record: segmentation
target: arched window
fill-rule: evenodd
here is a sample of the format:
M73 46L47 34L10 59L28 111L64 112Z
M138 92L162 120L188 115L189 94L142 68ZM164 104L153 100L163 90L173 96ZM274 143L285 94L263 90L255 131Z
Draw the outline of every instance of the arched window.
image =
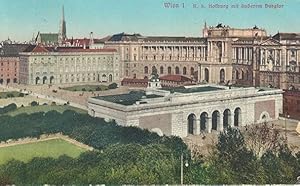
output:
M220 124L220 115L219 110L218 112L217 110L213 112L212 117L212 130L217 130Z
M241 113L241 109L239 107L235 109L234 114L234 126L240 126L241 124L241 118L242 120L241 116L242 117Z
M168 74L171 74L171 67L168 67Z
M43 84L46 84L47 82L47 77L45 75L43 78Z
M195 127L196 122L196 118L195 114L190 114L188 117L188 134L195 134L195 130L196 126Z
M194 75L194 68L192 66L190 70L190 75Z
M220 72L220 83L224 83L225 79L225 73L224 69L221 69Z
M40 78L38 77L36 77L36 84L39 84L40 82Z
M175 68L175 74L179 74L180 72L179 71L179 67L177 65Z
M148 67L146 65L144 68L144 73L147 74L148 74Z
M109 76L109 82L112 82L113 78L111 73Z
M209 82L209 71L206 67L205 70L205 74L204 72L205 77L204 78L206 82Z
M186 75L186 67L183 67L183 75Z
M160 74L163 74L164 73L164 69L162 65L160 68Z

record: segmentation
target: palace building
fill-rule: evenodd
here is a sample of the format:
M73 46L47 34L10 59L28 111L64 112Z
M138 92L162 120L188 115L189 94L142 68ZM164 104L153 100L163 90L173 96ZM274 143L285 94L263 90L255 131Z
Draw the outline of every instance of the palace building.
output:
M132 79L132 83L136 79L147 79L154 69L157 69L160 76L173 75L179 75L192 79L194 83L234 84L250 86L262 86L275 87L285 89L291 85L299 88L300 82L299 75L300 35L295 33L279 33L273 36L268 36L266 31L257 27L242 29L233 28L219 24L214 27L207 27L205 23L202 35L202 37L177 37L155 36L143 36L139 34L127 34L123 33L112 35L104 44L104 48L114 48L119 52L121 67L120 78Z
M38 45L32 45L25 50L24 52L20 53L20 82L24 84L38 85L39 84L61 84L97 82L108 82L119 81L119 70L120 66L119 61L119 56L115 49L90 49L59 47L45 47Z

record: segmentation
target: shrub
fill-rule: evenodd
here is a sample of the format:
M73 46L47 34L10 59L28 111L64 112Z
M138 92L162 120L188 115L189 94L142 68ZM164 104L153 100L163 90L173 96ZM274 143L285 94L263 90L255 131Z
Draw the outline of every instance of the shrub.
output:
M86 89L84 88L82 88L82 91L86 91Z
M101 88L100 87L96 87L95 91L96 90L97 91L101 91Z
M15 96L11 93L9 93L8 95L7 93L7 98L11 98Z
M12 111L16 110L17 109L17 105L14 103L12 103L8 105L3 107L4 108L0 108L0 114L6 113Z
M40 104L38 102L34 101L33 101L29 104L32 106L38 106Z
M18 97L19 96L20 97L24 97L24 93L19 93Z
M49 105L47 103L43 103L43 105Z
M108 84L108 89L116 89L118 87L117 83L113 83L109 85Z

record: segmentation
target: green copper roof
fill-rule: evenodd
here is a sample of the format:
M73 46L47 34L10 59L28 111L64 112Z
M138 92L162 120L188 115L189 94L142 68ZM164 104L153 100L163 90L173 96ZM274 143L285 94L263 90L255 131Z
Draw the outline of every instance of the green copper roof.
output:
M57 33L42 33L40 34L41 42L50 43L56 43L58 42L58 38L59 34Z

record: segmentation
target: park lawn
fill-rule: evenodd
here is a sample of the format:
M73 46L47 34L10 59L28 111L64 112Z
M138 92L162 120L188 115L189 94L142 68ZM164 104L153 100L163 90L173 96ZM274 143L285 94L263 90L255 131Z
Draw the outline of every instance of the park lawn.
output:
M3 99L11 97L23 97L21 96L20 96L20 92L16 91L9 91L7 92L0 92L0 99ZM23 96L24 98L24 93Z
M62 88L63 90L74 91L101 91L108 90L108 86L104 85L78 85L76 86L66 87Z
M72 110L83 114L87 113L87 111L77 108L67 105L40 105L36 106L32 106L20 107L17 109L13 111L7 113L7 115L14 116L18 115L19 114L25 113L30 114L38 112L48 112L54 110L58 112L62 113L66 110Z
M79 147L64 140L60 139L53 139L51 140L43 141L26 144L22 144L6 147L1 147L0 150L0 164L3 164L13 159L19 160L25 162L29 162L32 158L37 157L50 157L57 158L62 155L66 155L74 158L79 156L79 155L87 150Z

